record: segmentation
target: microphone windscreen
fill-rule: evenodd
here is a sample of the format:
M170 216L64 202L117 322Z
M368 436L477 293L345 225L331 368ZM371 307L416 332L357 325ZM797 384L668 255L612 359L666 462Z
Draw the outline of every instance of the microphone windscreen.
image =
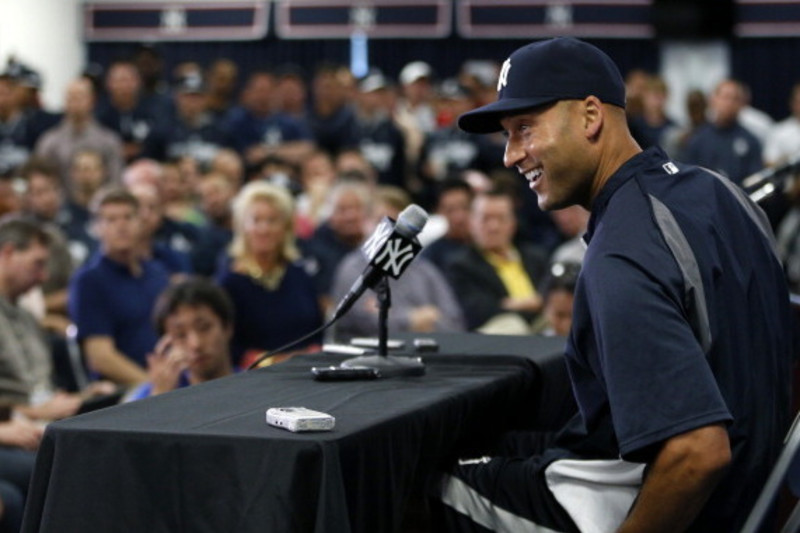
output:
M422 231L428 220L429 216L425 210L416 204L412 204L407 207L399 214L395 227L396 232L408 238L413 238Z

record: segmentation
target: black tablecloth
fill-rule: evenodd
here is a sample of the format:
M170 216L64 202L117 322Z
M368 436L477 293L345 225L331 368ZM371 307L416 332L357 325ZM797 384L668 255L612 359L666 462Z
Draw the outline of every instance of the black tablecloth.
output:
M527 357L438 354L425 357L428 372L425 376L354 382L317 382L310 379L309 366L335 363L343 358L326 355L297 356L288 362L51 424L42 442L26 511L25 531L139 531L300 532L397 531L407 502L449 457L512 426L538 401L537 369L560 359L560 352L545 341L527 340ZM295 434L265 424L267 407L303 406L333 414L337 424L332 432ZM494 353L515 353L510 347L496 341ZM445 338L441 350L449 349Z

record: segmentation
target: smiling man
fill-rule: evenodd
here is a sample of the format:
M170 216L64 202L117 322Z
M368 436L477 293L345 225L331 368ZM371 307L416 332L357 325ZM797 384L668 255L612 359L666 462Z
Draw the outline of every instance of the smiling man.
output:
M773 237L762 211L725 177L671 160L659 147L642 151L630 135L625 119L625 87L614 61L596 47L569 37L532 43L515 51L505 62L499 80L497 101L460 116L459 127L475 133L507 132L504 163L524 176L545 211L579 204L592 212L584 240L589 244L576 288L572 329L567 342L566 359L579 412L547 447L529 447L525 453L461 462L442 481L440 494L451 526L464 530L630 531L736 531L741 527L775 460L788 423L791 320L787 287L773 248Z

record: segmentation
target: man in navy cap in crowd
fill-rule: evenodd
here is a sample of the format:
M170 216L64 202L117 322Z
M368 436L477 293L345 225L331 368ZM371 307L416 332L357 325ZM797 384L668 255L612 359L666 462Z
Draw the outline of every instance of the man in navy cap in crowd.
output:
M742 526L774 463L788 426L791 320L787 288L764 213L726 178L706 170L673 161L657 146L642 152L626 128L624 81L612 60L596 47L567 37L533 43L515 51L504 63L498 81L498 100L459 117L460 128L476 133L507 132L504 164L524 175L543 210L552 210L578 204L592 212L584 239L588 246L575 294L573 322L565 351L578 412L547 446L531 446L516 453L459 462L442 480L439 495L446 505L444 516L458 530L545 531L737 531Z

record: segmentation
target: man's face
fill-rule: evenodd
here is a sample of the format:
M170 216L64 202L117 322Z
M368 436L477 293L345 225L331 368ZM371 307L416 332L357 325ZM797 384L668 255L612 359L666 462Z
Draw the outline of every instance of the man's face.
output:
M99 211L96 217L96 225L98 236L106 253L127 253L135 250L139 242L141 222L135 207L126 203L110 203L100 207Z
M17 249L11 244L7 244L0 252L3 258L4 268L4 274L6 278L7 296L13 301L23 294L46 281L48 274L47 264L49 257L49 249L40 242L34 241L25 249Z
M206 179L200 183L199 189L201 205L203 212L213 220L219 220L223 219L229 215L231 211L230 206L234 195L233 190L229 183L223 177L212 177Z
M544 312L547 320L557 335L565 336L569 334L572 321L573 295L570 291L563 289L559 289L553 291L549 294L544 308Z
M580 112L583 101L560 101L553 105L502 119L501 123L507 135L504 163L507 168L515 167L528 180L530 188L537 194L539 207L544 210L558 209L575 204L590 205L593 174L592 161L584 155L589 146L583 134L585 126Z
M131 193L136 197L139 202L139 208L138 215L143 233L144 238L154 235L161 225L163 221L163 205L157 189L153 186L143 183L130 187Z
M470 221L471 230L474 241L481 250L499 253L505 253L511 245L516 228L516 221L511 199L503 196L480 196L474 200Z
M65 111L67 115L75 118L82 119L91 115L94 105L94 101L93 90L91 84L88 80L77 80L69 85L66 96L65 105Z
M171 337L174 347L181 350L185 355L189 371L197 378L202 381L216 378L228 373L230 367L229 358L229 343L232 332L232 328L223 324L222 320L206 305L181 305L166 318L164 325L166 334Z
M729 125L735 122L741 109L744 105L744 95L742 90L736 83L730 82L722 82L716 89L712 95L711 104L715 122L719 125L724 126Z
M47 220L51 220L55 218L61 205L61 193L58 187L54 181L48 177L34 172L29 178L29 184L26 193L26 198L28 207L32 213Z
M74 185L83 189L92 190L96 190L105 180L104 168L102 159L99 155L92 153L84 152L76 156L72 164L70 171L71 178Z
M346 191L341 194L335 204L329 220L329 224L336 234L347 240L351 239L355 240L363 237L367 220L367 209L361 197L356 192L350 191Z
M448 226L447 235L456 239L468 239L469 235L469 217L471 201L470 195L465 190L453 189L443 194L439 200L437 211L448 221Z

